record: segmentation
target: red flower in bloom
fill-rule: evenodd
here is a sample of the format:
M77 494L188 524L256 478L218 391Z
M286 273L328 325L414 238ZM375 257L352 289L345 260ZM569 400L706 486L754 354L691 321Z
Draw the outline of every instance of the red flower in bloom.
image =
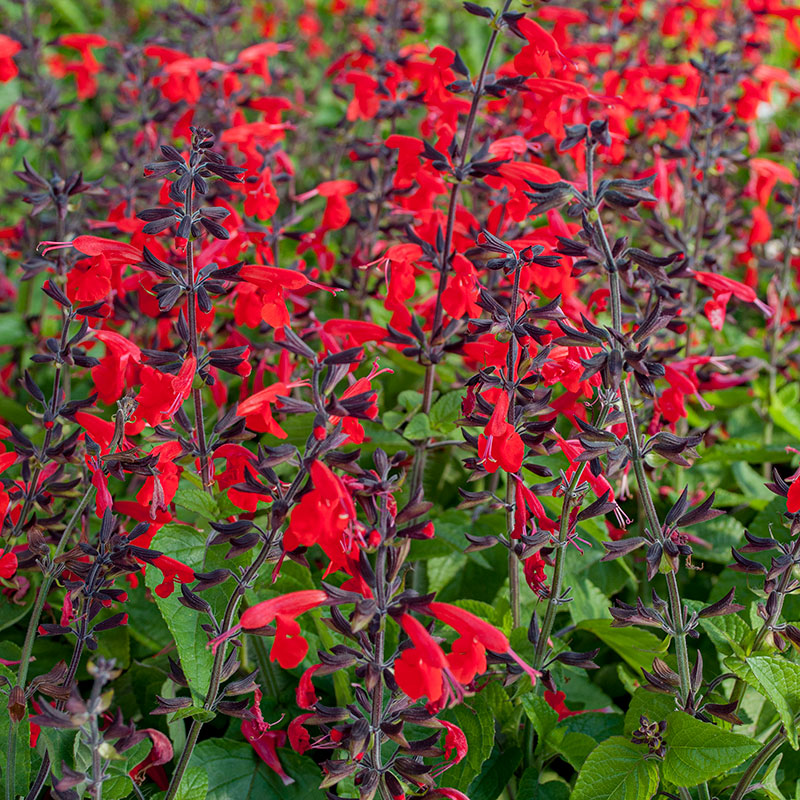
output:
M309 732L303 727L303 723L314 715L309 713L299 715L290 721L287 731L290 744L293 750L301 755L307 751L311 746Z
M419 157L424 149L424 142L419 139L409 136L392 134L384 142L386 147L398 150L398 159L393 180L393 186L398 189L408 188L413 185L418 173L422 168Z
M705 302L705 313L714 329L721 330L724 322L726 306L731 297L735 297L743 302L755 304L766 317L771 317L773 312L771 308L760 300L752 288L738 281L716 273L697 271L693 274L698 282L714 291L713 300Z
M63 77L71 73L75 75L78 99L84 99L92 97L96 94L98 86L94 76L100 72L102 68L95 56L92 48L107 46L108 42L105 38L97 34L70 34L59 37L58 43L62 46L77 50L80 54L80 60L74 61L68 61L60 55L53 56L48 61L52 74L56 77Z
M548 592L545 583L546 578L544 570L545 563L541 554L537 552L524 560L523 565L524 576L531 590L538 596L544 598L548 597Z
M322 664L316 664L304 671L298 683L296 690L296 702L299 707L305 709L312 709L318 700L312 681L312 675L321 668Z
M441 724L448 730L445 739L445 758L449 759L453 751L455 751L455 759L449 766L456 764L463 760L468 751L468 746L466 737L463 731L457 726L444 720L440 720Z
M486 426L484 433L479 436L478 445L478 451L481 462L485 470L490 473L495 473L499 467L510 473L516 473L521 467L524 456L524 445L520 436L515 430L514 425L508 422L507 418L509 406L509 397L503 392L499 396L491 417Z
M350 220L350 209L344 197L358 190L358 184L351 180L335 180L321 183L315 189L298 196L295 200L302 202L316 196L325 197L327 201L321 227L326 230L334 230L343 227Z
M295 782L293 778L286 773L278 757L277 748L284 746L288 735L285 731L260 731L255 723L249 720L244 720L240 726L245 739L249 742L260 759L279 776L283 784L287 786Z
M293 509L283 541L285 550L291 551L301 546L309 547L318 543L331 561L325 575L348 566L347 557L357 551L360 535L354 528L356 513L352 498L343 483L323 462L316 460L310 466L310 477L314 488L303 496L297 506Z
M565 702L566 694L562 691L553 692L545 689L544 698L551 708L557 712L559 721L571 716L589 713L589 710L571 710L566 707Z
M428 697L430 703L436 704L444 694L444 675L449 666L447 658L441 648L434 640L422 624L408 614L403 614L399 620L401 625L415 646L404 649L394 663L395 679L402 690L411 700L417 700L424 696Z
M156 587L155 592L159 597L164 598L169 597L175 590L175 581L182 583L191 583L195 578L193 570L188 566L177 560L165 555L161 555L150 563L162 573L163 579L161 583Z
M485 672L485 651L489 650L510 655L531 678L534 683L539 673L528 666L511 648L507 637L499 630L475 615L460 608L446 603L434 602L428 604L428 613L456 630L461 635L453 645L453 651L448 660L456 679L464 678L464 683L472 680L476 674Z
M21 50L21 46L18 42L3 34L0 34L0 83L8 82L18 74L18 69L12 57Z
M170 375L147 365L143 366L140 373L142 387L137 397L137 416L153 427L174 414L191 392L192 384L196 369L196 362L193 356L188 356L177 375Z
M285 269L261 265L244 265L239 272L239 277L262 290L260 299L262 304L261 317L264 322L276 328L281 328L290 323L291 319L286 304L285 292L296 291L309 286L328 291L333 291L310 280L302 273L296 270Z
M169 738L163 733L155 729L146 728L141 731L148 735L152 742L152 747L145 759L130 770L129 775L137 784L141 783L146 775L154 780L160 789L167 789L169 782L162 765L172 761L174 754L172 744Z
M212 642L214 649L222 642L240 630L259 629L276 622L276 633L270 656L271 661L276 661L285 669L291 669L298 666L308 652L308 643L302 636L296 617L327 602L326 592L318 590L302 590L277 597L257 604L249 608L242 614L239 624Z
M12 551L5 551L0 547L0 577L7 580L13 577L16 572L18 564L17 556Z
M789 488L787 499L787 511L790 513L797 513L800 509L800 477L793 481Z
M549 75L552 69L552 62L551 57L557 57L566 60L565 56L561 52L554 37L535 22L527 17L523 17L516 23L520 32L527 39L528 43L514 58L514 68L522 75L536 74L541 77Z

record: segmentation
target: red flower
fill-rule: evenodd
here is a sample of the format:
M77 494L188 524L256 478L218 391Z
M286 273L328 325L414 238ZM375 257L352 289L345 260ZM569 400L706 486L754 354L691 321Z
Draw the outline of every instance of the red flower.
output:
M331 562L325 574L329 574L348 565L347 557L357 551L360 532L354 528L356 512L352 499L343 482L322 461L314 461L310 468L310 477L314 488L305 494L291 513L290 521L283 540L285 550L292 551L301 546L309 547L318 543Z
M287 786L296 782L285 771L279 759L277 752L277 747L283 747L287 738L286 731L262 731L257 724L249 720L243 720L241 727L242 732L245 738L251 745L261 760L280 777L283 784Z
M151 562L153 566L162 573L163 579L161 583L156 587L155 591L156 595L162 598L169 597L175 590L175 581L182 583L191 583L195 578L193 570L188 566L177 560L165 555L161 555Z
M792 483L789 488L787 499L787 511L790 513L797 513L800 509L800 478L796 478Z
M521 467L524 456L524 443L512 424L508 422L507 418L509 406L509 397L503 392L498 398L492 415L486 426L484 433L479 436L478 445L478 450L482 465L487 472L492 473L496 472L499 467L510 473L516 473Z
M444 674L448 667L447 657L422 624L408 614L403 614L399 622L410 638L414 646L403 650L394 663L394 672L396 681L405 694L412 700L417 700L424 696L428 697L430 703L437 704L444 692Z
M257 604L247 609L242 615L239 624L213 642L214 646L241 629L245 630L262 628L276 621L276 633L270 656L271 661L276 661L285 669L291 669L298 666L308 652L308 643L302 636L296 617L327 602L326 592L318 590L302 590L277 597Z
M13 60L13 56L22 49L20 43L3 34L0 34L0 83L4 83L13 79L18 73L18 68Z
M321 668L322 664L316 664L304 671L298 683L296 690L296 702L299 707L305 709L311 709L319 701L311 679L315 672Z
M0 547L0 578L8 580L13 577L17 570L18 562L17 556L12 551L5 551Z

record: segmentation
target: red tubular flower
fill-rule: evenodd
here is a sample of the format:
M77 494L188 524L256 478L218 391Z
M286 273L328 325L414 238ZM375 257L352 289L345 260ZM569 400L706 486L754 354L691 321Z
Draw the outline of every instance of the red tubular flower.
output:
M300 615L327 602L326 592L319 590L302 590L270 599L249 608L242 615L239 624L214 641L214 645L241 630L264 628L275 620L277 629L270 656L271 661L276 661L285 669L291 669L298 666L308 652L308 642L302 637L300 627L295 618Z
M422 624L408 614L403 614L400 619L400 624L409 636L414 646L403 650L394 663L395 679L402 690L411 700L417 700L424 696L428 697L430 703L436 704L444 693L444 673L448 668L447 657Z
M161 583L156 587L155 592L159 597L164 598L169 597L175 590L175 581L182 583L191 583L195 578L193 570L188 566L177 560L165 555L161 555L151 562L153 566L162 573L163 579Z
M310 468L311 481L314 487L311 491L306 493L291 514L289 525L284 535L284 549L291 551L301 546L309 547L318 543L331 561L325 575L348 566L347 556L354 552L357 556L358 533L354 527L356 512L352 499L343 482L321 461L315 461Z
M773 313L771 307L760 300L752 288L731 278L711 272L695 271L694 276L699 283L713 290L713 299L705 304L705 312L713 328L718 330L722 328L725 316L725 310L728 302L732 296L743 302L755 304L768 319Z
M547 589L545 585L546 576L544 571L545 563L540 553L537 552L523 561L523 572L527 583L531 590L538 596L544 598L548 596Z
M304 671L298 683L296 690L296 702L299 707L305 709L312 709L318 700L312 681L312 675L321 668L322 664L316 664Z
M449 759L453 751L455 751L455 759L449 766L456 764L463 760L468 751L468 746L466 737L463 731L457 726L444 720L440 720L441 724L445 726L447 733L445 739L445 758Z
M787 498L787 511L790 513L797 513L800 509L800 478L796 478L790 485Z
M499 467L510 473L516 473L521 467L524 456L524 443L512 424L508 422L507 418L509 406L509 398L504 392L499 396L491 417L486 426L484 433L479 436L478 445L478 450L482 465L487 472L494 473Z
M453 652L448 660L454 674L468 679L464 683L472 680L476 674L485 671L485 650L510 655L524 670L534 683L539 674L525 663L511 648L507 637L495 627L468 611L446 603L430 602L427 607L430 614L454 629L460 634L460 638L453 644Z
M5 551L0 547L0 577L7 580L13 577L16 572L18 564L17 556L12 551Z
M278 775L285 786L291 785L296 781L286 773L279 759L277 752L277 747L284 747L288 734L284 731L266 731L260 730L257 724L249 720L243 720L241 727L242 732L245 738L251 745L256 753L263 762Z
M20 43L3 34L0 34L0 83L4 83L10 81L18 74L18 69L12 57L22 49Z
M379 375L393 370L387 368L379 369L376 361L368 375L355 381L341 394L341 400L369 392L372 387L371 381ZM363 427L355 417L345 417L343 423L342 430L349 435L349 441L355 444L360 444L364 442L365 434ZM370 402L368 408L362 413L370 419L374 419L378 416L377 393L372 393L369 398ZM336 416L330 416L331 424L336 425L343 418Z
M301 755L305 753L311 746L309 732L303 727L303 723L314 715L313 714L302 714L292 719L289 724L287 731L290 744L294 751Z
M155 729L148 728L141 731L148 735L153 743L151 749L145 759L130 770L129 774L132 780L138 784L142 782L145 776L151 777L160 789L166 789L169 782L162 766L172 760L174 755L172 744L169 738L161 732Z

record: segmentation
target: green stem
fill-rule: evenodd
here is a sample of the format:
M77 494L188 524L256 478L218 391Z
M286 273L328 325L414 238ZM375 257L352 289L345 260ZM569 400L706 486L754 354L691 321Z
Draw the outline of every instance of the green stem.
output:
M42 583L39 587L33 606L21 652L16 684L24 690L34 643L36 638L40 620L49 591L55 579L54 566L51 560L50 567L44 574ZM6 779L6 800L14 800L17 737L20 723L11 723L7 746L7 755L5 775ZM67 542L79 519L89 502L95 487L90 485L61 535L52 559L56 558L64 552Z
M759 770L774 753L783 745L787 738L786 729L782 726L779 730L762 748L749 765L742 775L729 800L741 800L746 795L755 776ZM800 719L800 714L794 719L795 725Z
M631 459L638 488L650 529L650 535L656 540L663 543L663 531L647 480L639 439L639 428L629 392L627 378L623 375L620 385L620 398L626 423ZM670 612L674 633L681 698L684 702L690 693L690 670L684 617L676 573L671 570L666 576ZM598 209L594 207L597 214L596 227L599 233L609 275L609 279L612 313L612 327L622 333L621 291L618 267L610 246ZM622 349L615 339L612 344L615 349ZM587 144L587 151L591 153L592 147Z

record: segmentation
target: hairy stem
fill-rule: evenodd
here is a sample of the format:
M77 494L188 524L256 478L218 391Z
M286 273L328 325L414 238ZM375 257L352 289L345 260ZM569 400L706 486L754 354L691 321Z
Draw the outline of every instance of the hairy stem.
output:
M625 375L620 384L620 399L626 423L630 454L638 489L652 537L659 541L663 540L662 528L647 480L639 439L639 428ZM666 576L670 614L673 624L681 697L685 701L690 692L690 671L683 609L680 596L676 573L671 570ZM619 271L598 210L595 204L597 216L595 225L600 237L609 276L613 329L622 333L621 291ZM616 349L621 349L621 345L615 339L612 346ZM592 153L593 147L587 144L587 155Z
M743 774L740 779L731 795L730 800L741 800L747 794L755 776L759 770L766 762L785 742L787 738L787 734L785 729L782 725L779 730L762 748L756 755ZM800 719L800 714L794 719L795 725Z

